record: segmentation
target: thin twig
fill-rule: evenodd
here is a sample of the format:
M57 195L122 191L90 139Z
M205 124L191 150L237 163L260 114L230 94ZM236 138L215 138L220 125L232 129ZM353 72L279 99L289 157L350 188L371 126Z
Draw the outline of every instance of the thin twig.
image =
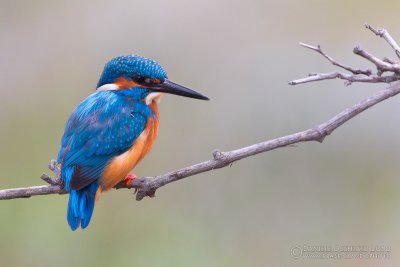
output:
M336 61L331 57L324 52L322 50L320 45L314 46L307 44L303 43L299 43L300 46L310 49L319 53L334 65L344 69L354 74L360 74L369 75L373 72L370 70L368 70L354 69L348 66L346 66Z
M372 25L366 24L365 23L365 27L370 30L375 34L380 37L385 39L388 44L395 50L396 55L400 58L400 47L397 43L392 37L386 29L376 29L371 26Z
M400 65L395 63L396 64L392 64L378 58L374 56L368 52L362 49L358 46L356 46L353 50L354 53L368 60L374 64L375 64L380 74L381 73L387 71L391 72L400 73Z
M295 85L303 83L313 82L317 81L333 79L339 79L346 80L346 85L349 85L354 82L373 83L389 83L400 80L400 76L396 75L383 76L379 76L374 74L368 76L362 75L357 75L347 74L336 72L329 73L325 73L311 74L307 77L294 80L287 82L291 85Z

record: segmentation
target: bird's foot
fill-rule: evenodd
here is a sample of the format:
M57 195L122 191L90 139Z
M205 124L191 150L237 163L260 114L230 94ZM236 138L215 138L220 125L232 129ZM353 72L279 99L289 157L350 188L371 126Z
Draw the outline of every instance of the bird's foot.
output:
M131 188L135 188L136 199L140 201L141 200L146 196L151 198L155 197L155 195L156 189L154 189L150 186L149 185L149 178L143 177L145 178L138 178L131 182Z
M125 188L129 188L129 189L133 188L135 189L134 194L136 194L136 199L140 201L141 200L146 196L151 198L155 197L155 195L156 189L152 189L148 184L148 178L137 178L137 176L133 174L129 174L126 178L117 184L115 186L116 189Z
M132 181L138 178L137 177L135 174L128 174L124 181L125 181L125 183L126 187L131 188L132 186Z
M154 198L155 196L155 190L151 190L147 192L146 195L147 196L151 198Z

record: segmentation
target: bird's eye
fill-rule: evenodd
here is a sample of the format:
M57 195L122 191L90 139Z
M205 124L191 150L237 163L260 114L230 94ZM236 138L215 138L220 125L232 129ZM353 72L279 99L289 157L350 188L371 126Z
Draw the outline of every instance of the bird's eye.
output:
M146 83L145 82L146 78L142 76L135 76L133 80L137 83L140 84Z
M146 85L158 84L162 82L158 79L154 79L149 77L138 76L134 76L132 80L138 84L142 84L143 85L148 84Z

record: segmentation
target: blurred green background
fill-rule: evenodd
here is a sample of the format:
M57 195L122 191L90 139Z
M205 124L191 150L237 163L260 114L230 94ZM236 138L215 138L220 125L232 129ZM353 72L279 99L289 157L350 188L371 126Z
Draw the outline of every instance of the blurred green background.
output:
M160 106L161 118L160 135L152 152L134 171L139 176L158 175L210 158L214 149L229 150L309 128L326 120L350 105L380 89L385 85L355 84L346 88L340 80L290 87L286 81L304 76L311 72L337 70L320 56L298 46L298 41L320 45L337 60L355 66L373 68L368 63L352 54L352 49L356 43L380 57L395 55L389 46L364 28L364 22L388 29L400 42L399 1L266 1L205 0L201 1L130 1L126 0L104 1L13 1L1 0L0 7L0 189L43 184L39 177L46 169L47 161L56 157L64 123L75 106L93 91L106 60L118 55L135 53L158 60L166 68L171 79L200 91L211 97L211 103L171 96L164 97ZM71 232L66 222L67 196L50 195L18 200L0 201L0 266L398 266L400 245L400 149L399 100L397 96L365 112L340 128L322 144L309 143L265 153L236 163L231 167L195 176L159 189L156 198L136 202L129 190L112 191L104 195L96 208L88 230ZM291 248L305 245L385 245L391 247L392 258L388 260L318 260L296 259L291 255Z

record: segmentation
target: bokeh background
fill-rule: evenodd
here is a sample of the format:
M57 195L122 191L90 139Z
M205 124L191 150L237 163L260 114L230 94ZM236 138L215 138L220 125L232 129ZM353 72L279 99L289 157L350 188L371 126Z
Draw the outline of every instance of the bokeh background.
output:
M306 129L320 123L384 86L365 84L344 87L342 81L329 81L292 87L286 81L318 71L331 71L336 69L320 56L297 45L299 41L320 45L336 59L354 66L373 68L366 61L353 55L352 48L357 44L381 57L395 55L389 46L364 28L364 22L387 29L400 41L399 1L325 1L321 0L249 1L215 0L193 1L171 0L130 1L126 0L104 1L45 1L0 0L0 189L43 184L39 177L46 169L47 161L56 157L64 123L75 106L93 91L106 61L117 55L134 53L156 59L164 65L171 79L205 93L212 98L211 103L171 96L164 97L161 104L161 124L160 135L152 152L134 171L139 176L158 175L210 158L214 149L229 150ZM88 230L71 232L65 220L67 196L52 195L0 202L0 266L398 266L400 262L400 151L399 98L395 97L365 112L341 127L322 144L308 143L266 153L235 163L232 167L205 173L164 187L157 192L157 198L136 202L129 190L110 191L97 205ZM306 245L347 246L391 246L391 260L317 260L297 259L291 255L292 248Z

